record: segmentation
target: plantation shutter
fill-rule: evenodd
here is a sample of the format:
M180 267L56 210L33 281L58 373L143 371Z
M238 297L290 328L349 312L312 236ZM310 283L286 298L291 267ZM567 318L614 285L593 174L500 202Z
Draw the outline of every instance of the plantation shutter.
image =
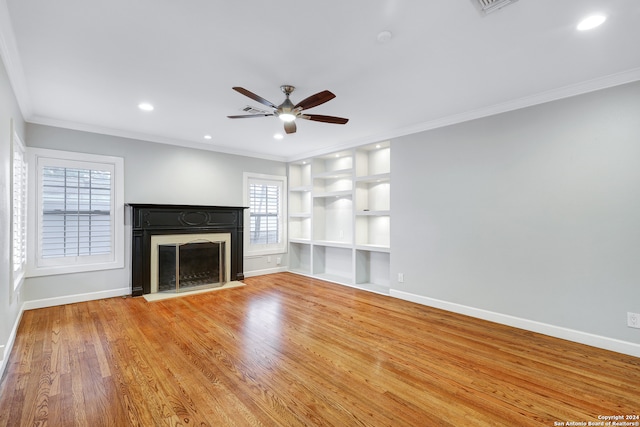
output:
M281 183L274 183L260 182L258 183L250 183L249 188L250 212L250 240L251 244L274 244L280 242L281 192Z
M112 253L112 171L53 166L44 166L42 176L42 225L40 237L41 241L41 258L73 257L97 255Z
M13 170L12 193L13 201L12 236L12 247L13 269L16 276L24 272L26 265L26 229L27 225L26 212L27 166L24 147L15 139L13 154Z

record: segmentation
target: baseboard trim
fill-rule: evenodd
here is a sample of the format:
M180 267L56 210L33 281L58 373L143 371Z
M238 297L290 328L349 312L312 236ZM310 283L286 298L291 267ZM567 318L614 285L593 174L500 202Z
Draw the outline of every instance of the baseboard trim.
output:
M75 303L122 296L131 295L131 288L127 287L128 288L121 288L105 291L71 295L58 297L35 300L29 301L25 301L23 305L23 310L29 310Z
M4 347L3 358L0 362L0 380L4 379L3 378L14 343L17 336L17 331L21 321L22 315L24 311L24 303L20 309L19 313L15 321L7 341Z
M539 322L504 314L445 301L392 289L389 294L394 297L427 306L445 310L481 319L562 339L633 356L640 357L640 344L624 341Z
M245 278L271 274L288 271L289 270L285 267L275 267L277 268L263 269L264 270L246 271L244 272L244 276Z

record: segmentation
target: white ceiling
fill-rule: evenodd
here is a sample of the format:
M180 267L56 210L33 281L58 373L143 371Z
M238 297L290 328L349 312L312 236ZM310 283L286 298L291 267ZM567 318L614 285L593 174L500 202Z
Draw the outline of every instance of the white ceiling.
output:
M640 80L640 0L521 0L484 17L470 0L325 0L320 2L272 0L217 1L205 0L0 0L2 55L26 121L280 160L291 160L336 149L384 139L630 81ZM230 89L239 85L279 105L284 98L278 86L285 84L296 85L293 103L327 88L338 97L308 112L351 118L346 126L298 120L298 133L274 141L273 134L282 131L282 123L275 117L241 120L226 119L246 106L266 107ZM595 11L609 16L604 25L589 32L577 32L576 22ZM141 112L136 106L144 100L156 106L153 112ZM381 31L392 31L393 37L384 44L376 39Z

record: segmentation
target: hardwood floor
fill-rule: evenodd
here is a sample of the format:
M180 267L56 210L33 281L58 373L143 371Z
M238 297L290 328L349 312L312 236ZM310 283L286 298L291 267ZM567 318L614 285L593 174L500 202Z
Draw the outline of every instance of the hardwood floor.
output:
M599 416L640 415L640 359L597 349L292 274L284 273L245 279L247 286L150 303L142 298L115 298L29 311L24 313L4 378L0 386L0 426L309 426L553 426L568 422L597 422Z

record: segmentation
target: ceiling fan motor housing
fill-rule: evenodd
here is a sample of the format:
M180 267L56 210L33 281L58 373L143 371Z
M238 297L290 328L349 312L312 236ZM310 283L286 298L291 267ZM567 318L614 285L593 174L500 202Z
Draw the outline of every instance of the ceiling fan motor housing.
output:
M295 89L295 87L291 85L283 85L281 86L280 87L281 91L288 97Z
M290 85L283 85L280 87L283 93L285 93L286 97L283 103L278 106L275 112L275 114L283 120L283 121L288 122L295 120L300 113L301 109L296 109L294 104L291 101L289 97L291 93L295 90L295 87Z

